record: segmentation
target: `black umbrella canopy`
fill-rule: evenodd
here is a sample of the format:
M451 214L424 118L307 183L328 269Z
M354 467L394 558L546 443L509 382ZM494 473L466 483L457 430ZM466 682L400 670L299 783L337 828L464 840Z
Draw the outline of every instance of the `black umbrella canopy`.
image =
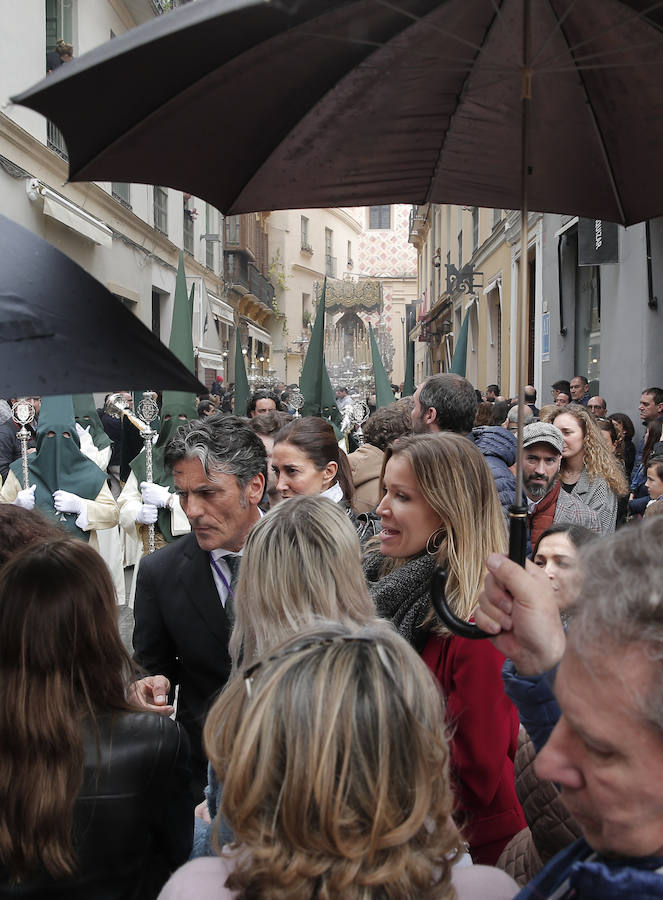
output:
M13 99L44 114L62 129L68 147L72 180L112 180L170 185L202 197L226 213L283 208L433 202L508 208L521 207L521 95L531 88L527 190L530 210L578 214L628 224L663 213L663 181L658 176L663 135L663 94L659 89L663 62L662 3L640 0L319 0L261 3L232 0L199 0L133 30L58 69L37 86ZM530 67L523 73L521 36L524 4L531 17Z
M205 389L180 361L117 299L79 266L47 242L8 219L0 215L0 360L0 396L71 394L122 389L173 389L200 393Z

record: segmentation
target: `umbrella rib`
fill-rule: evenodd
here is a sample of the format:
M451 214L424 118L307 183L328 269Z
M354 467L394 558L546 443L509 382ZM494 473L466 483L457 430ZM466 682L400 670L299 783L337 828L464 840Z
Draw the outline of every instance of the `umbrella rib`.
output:
M635 68L639 69L643 66L641 62L607 63L596 63L576 66L572 65L560 66L548 69L538 70L538 72L547 74L551 73L589 71L606 69L629 68ZM663 65L663 59L655 61L646 61L647 68L653 67L657 65Z
M556 33L558 33L561 29L562 24L577 4L578 0L574 0L567 8L562 16L557 19L555 26L549 33L542 45L534 56L531 62L531 67L534 68L537 61Z
M467 90L468 80L472 72L471 68L468 70L458 94L459 101L454 112L451 117L449 125L441 141L434 170L429 182L425 203L431 203L430 198L436 178L437 173L440 168L442 154L444 149L445 139L451 129L451 125L457 114L460 103L460 99ZM494 11L494 15L492 19L485 29L481 43L476 47L477 55L474 62L482 53L496 21L501 15L501 11L495 4L495 0L491 0ZM380 0L380 2L387 3L387 0Z
M652 40L641 44L635 45L631 44L627 47L621 47L608 51L600 51L589 53L579 56L574 54L575 68L580 68L584 69L592 67L592 60L602 60L612 57L644 50L654 47L660 49L660 40ZM568 67L550 65L546 64L538 69L539 72L544 72L563 71ZM616 62L614 66L627 65L634 65L641 66L643 62L621 64ZM614 64L607 62L603 67L609 67ZM651 64L648 59L647 65ZM584 64L589 62L589 66Z
M438 26L425 22L426 26L431 30L452 39L461 44L477 52L481 52L482 46L463 38L456 34ZM403 9L400 5L392 0L376 0L380 5L399 13L415 22L423 22L422 17Z
M651 27L659 28L658 26L650 20L646 18L650 12L663 7L663 0L657 0L645 9L638 12L634 12L619 23L612 25L600 32L598 32L572 46L565 35L565 41L570 52L573 53L580 48L597 40L617 30L623 30L638 20L646 21ZM556 56L549 59L547 64L553 64L557 61L565 58L566 54L561 53ZM556 15L554 9L552 14Z
M617 205L622 223L626 220L622 199L618 187L614 171L612 166L603 134L597 118L595 110L587 89L582 71L577 70L578 77L580 81L585 98L601 149L604 162L608 175L615 201ZM560 34L567 45L571 57L575 59L574 51L570 44L564 28L563 24L560 24ZM556 13L552 5L551 0L547 0L553 14L556 18Z

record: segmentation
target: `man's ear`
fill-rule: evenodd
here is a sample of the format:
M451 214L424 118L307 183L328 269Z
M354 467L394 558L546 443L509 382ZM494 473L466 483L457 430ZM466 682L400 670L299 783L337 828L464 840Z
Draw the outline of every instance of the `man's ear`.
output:
M437 416L437 410L433 407L429 407L426 411L424 416L424 420L428 425L435 423Z
M265 479L262 473L256 473L250 480L246 487L246 497L250 505L258 505L262 498L265 487Z

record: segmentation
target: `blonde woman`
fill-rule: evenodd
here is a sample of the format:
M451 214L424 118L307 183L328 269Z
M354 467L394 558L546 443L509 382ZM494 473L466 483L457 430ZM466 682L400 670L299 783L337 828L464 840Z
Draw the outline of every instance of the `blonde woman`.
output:
M241 676L230 682L210 712L204 731L205 747L219 778L225 783L223 810L235 830L235 844L219 857L192 860L175 874L162 892L159 900L272 900L326 898L349 900L429 900L514 897L518 887L501 871L454 865L462 855L462 840L450 817L453 806L443 712L438 689L425 666L404 640L383 625L353 629L339 624L325 623L289 639L243 669Z
M301 495L279 504L254 526L245 543L235 597L235 622L229 645L232 667L231 680L241 664L246 665L283 639L312 624L320 618L356 625L378 622L375 607L363 578L359 540L353 525L342 506L320 496ZM209 824L218 814L220 789L214 773L210 770L205 802L197 807L193 856L213 854ZM227 841L231 836L226 823L220 819L215 826Z
M286 637L322 618L335 621L365 624L376 620L376 610L362 574L361 551L355 528L342 506L318 495L294 497L268 513L252 529L245 544L236 592L236 619L229 645L234 674L241 660L245 665Z
M458 818L465 826L473 860L493 865L510 838L526 824L515 793L513 765L519 724L515 709L504 693L501 675L503 658L487 641L472 641L450 635L436 620L431 603L431 577L436 564L447 569L447 601L456 615L466 621L472 618L486 572L486 559L491 552L505 552L506 536L504 520L494 481L482 453L467 438L451 433L403 437L386 451L382 479L383 498L377 510L383 524L372 552L365 558L364 571L379 614L393 622L399 632L418 650L443 687L451 733L452 771L457 782Z
M585 408L577 404L571 404L551 413L546 420L560 429L564 438L560 476L562 487L567 493L572 493L598 514L602 532L606 534L614 532L616 524L618 499L627 493L628 487L623 470L615 456L610 451L602 437L598 426L591 415Z

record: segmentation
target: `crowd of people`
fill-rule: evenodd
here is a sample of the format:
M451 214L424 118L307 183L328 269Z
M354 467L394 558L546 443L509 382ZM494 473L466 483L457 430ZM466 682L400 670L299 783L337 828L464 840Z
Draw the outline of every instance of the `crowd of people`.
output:
M663 896L663 737L663 602L659 559L663 527L663 389L646 388L639 403L645 434L636 447L634 422L624 413L611 413L581 375L553 385L553 404L538 408L535 388L527 386L523 411L491 384L482 395L458 374L429 376L411 396L372 412L357 449L325 418L294 415L286 386L256 391L240 411L219 377L206 397L163 392L152 438L131 409L132 396L118 391L97 411L91 397L29 398L35 411L26 460L12 419L0 426L0 679L5 700L0 718L0 897L213 898L585 898ZM124 647L117 626L118 575L129 559L135 570L133 656ZM474 640L450 633L433 611L434 573L444 569L447 604L459 619L477 624L491 640ZM508 509L526 506L529 558L524 569L506 558ZM521 465L524 497L516 497L517 414L524 418Z

